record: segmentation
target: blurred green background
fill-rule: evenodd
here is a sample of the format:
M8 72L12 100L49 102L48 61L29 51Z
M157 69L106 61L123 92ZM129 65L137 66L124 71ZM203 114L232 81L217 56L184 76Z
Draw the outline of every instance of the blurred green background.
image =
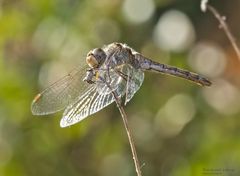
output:
M240 175L240 91L240 62L215 18L209 13L201 13L200 8L200 1L183 0L59 0L0 0L0 175L7 176L56 176L76 175L91 176L95 175L112 176L125 176L136 175L126 134L121 117L115 104L111 105L81 122L68 128L60 128L59 123L62 112L50 116L42 117L33 116L30 111L31 101L37 93L78 65L85 64L85 56L90 49L117 41L125 43L154 60L194 71L206 76L212 80L213 84L210 88L203 88L184 80L155 73L146 73L143 85L125 109L128 114L142 168L143 175L153 176L157 175L168 176L200 176L219 171L224 175ZM236 39L240 42L240 31L239 14L240 0L224 1L211 0L211 4L227 17L227 21Z

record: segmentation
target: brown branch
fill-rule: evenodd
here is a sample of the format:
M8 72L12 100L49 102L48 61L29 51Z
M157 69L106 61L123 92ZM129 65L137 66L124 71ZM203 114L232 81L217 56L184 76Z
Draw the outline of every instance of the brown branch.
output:
M201 1L204 3L202 7L203 7L202 10L205 11L206 9L210 11L215 17L219 22L220 24L220 26L224 31L228 38L236 53L239 60L240 60L240 51L235 39L230 31L230 30L226 22L224 21L226 20L224 16L221 16L217 10L212 6L207 3L207 1L205 2Z
M117 105L123 120L124 126L126 130L127 134L131 149L132 153L135 166L136 171L138 176L142 176L141 169L137 155L136 149L134 143L131 131L128 124L127 115L123 108L119 99L114 91L111 93L114 95L115 101Z
M123 107L122 107L120 98L117 96L116 92L113 91L110 86L106 81L104 81L108 87L111 91L114 97L116 103L120 112L121 116L123 120L124 126L126 130L128 138L130 145L133 158L135 166L135 171L136 169L137 176L142 176L140 164L138 159L136 149L134 143L133 136L132 138L132 133L129 127L128 123L127 116L126 112L125 112Z

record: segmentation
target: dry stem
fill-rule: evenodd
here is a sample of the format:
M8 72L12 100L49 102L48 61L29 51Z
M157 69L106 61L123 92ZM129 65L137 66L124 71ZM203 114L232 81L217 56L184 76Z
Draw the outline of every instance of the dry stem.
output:
M134 143L131 131L129 127L126 113L123 108L121 104L121 101L120 100L114 91L112 91L112 93L115 99L115 101L117 105L123 120L124 126L126 130L127 134L131 149L132 153L135 166L136 171L138 176L142 176L141 170L139 162L137 155L137 154Z
M206 5L205 3L207 9L212 13L219 22L220 23L220 27L223 29L227 36L235 51L237 55L239 60L240 60L240 51L235 40L235 39L230 31L228 26L226 22L225 21L225 17L220 15L218 11L212 6L206 3Z
M104 81L105 83L111 91L111 92L114 97L116 103L120 112L121 116L123 120L124 126L126 130L127 134L131 149L134 162L137 175L138 176L142 176L141 169L137 155L136 149L134 143L133 136L132 138L132 133L129 127L128 123L127 116L121 104L121 101L119 97L118 99L117 93L113 91L111 87L107 81L104 80L106 79L102 79L103 83Z

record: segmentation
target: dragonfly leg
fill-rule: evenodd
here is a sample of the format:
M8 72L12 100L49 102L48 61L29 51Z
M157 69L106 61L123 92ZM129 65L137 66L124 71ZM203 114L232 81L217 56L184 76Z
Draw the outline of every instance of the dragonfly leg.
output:
M115 70L118 75L123 78L126 82L125 98L125 103L124 104L126 105L128 101L127 100L128 95L129 97L128 93L129 95L129 87L130 81L132 78L130 75L130 70L128 70L128 74L126 74L119 70Z
M96 82L92 80L94 79L93 78L96 76L96 72L95 74L93 69L89 69L86 71L86 75L83 79L83 81L84 81L90 84L94 84Z
M115 70L116 73L122 78L126 81L127 81L128 75L127 75L122 72L118 70Z
M111 83L110 71L110 67L108 65L107 70L107 74L109 83Z

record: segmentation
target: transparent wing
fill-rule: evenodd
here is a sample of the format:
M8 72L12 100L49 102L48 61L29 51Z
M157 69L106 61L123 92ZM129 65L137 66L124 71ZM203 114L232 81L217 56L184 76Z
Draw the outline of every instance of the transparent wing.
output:
M107 93L106 93L108 90L107 86L102 87L102 89L101 89L103 93L97 91L97 84L95 84L87 90L83 95L78 98L76 102L68 106L65 110L63 114L63 118L61 119L60 126L63 127L69 126L81 121L82 120L88 116L102 109L107 106L113 102L114 102L114 98L111 92Z
M110 69L110 70L105 69L103 70L99 70L98 73L98 77L100 77L106 81L107 82L108 82L111 88L111 89L107 87L106 83L105 83L102 81L98 81L97 84L97 91L101 94L108 94L114 91L119 95L123 96L125 94L126 86L126 82L122 76L114 69Z
M142 84L144 80L144 72L142 70L133 68L134 67L132 67L128 69L128 78L127 83L126 94L125 105L129 102L137 91L138 91Z
M72 71L67 75L53 84L42 92L36 96L32 103L31 108L32 113L35 115L44 115L54 113L63 109L68 105L72 103L79 96L86 90L91 86L83 81L82 81L86 73L87 66L82 66L78 68L77 68Z
M124 76L125 74L126 80L126 84L125 95L126 93L125 101L125 105L129 102L137 91L138 91L142 84L144 80L144 73L141 69L137 69L128 64L124 64L126 65L122 65L122 67L120 71Z

